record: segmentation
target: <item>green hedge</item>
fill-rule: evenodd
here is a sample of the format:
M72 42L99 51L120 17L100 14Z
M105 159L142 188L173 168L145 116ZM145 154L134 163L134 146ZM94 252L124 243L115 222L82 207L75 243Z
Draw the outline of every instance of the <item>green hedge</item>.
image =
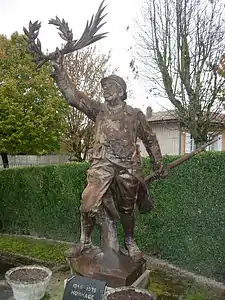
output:
M0 171L0 219L3 232L9 232L21 234L30 234L34 235L72 240L77 238L79 231L79 208L81 195L85 182L85 175L88 165L86 164L67 164L65 165L33 167L10 169Z
M224 267L225 259L225 198L224 194L225 186L225 153L211 153L202 154L181 165L170 172L170 176L165 180L155 182L151 187L151 192L156 200L156 208L151 214L137 215L136 232L136 239L141 248L147 252L156 253L160 257L196 273L221 280L225 280L225 271ZM0 216L2 231L6 232L35 234L48 237L69 240L77 239L79 235L79 212L80 198L85 182L87 164L66 165L26 168L4 170L0 172ZM148 160L144 160L144 172L149 173ZM176 158L173 157L165 157L165 164ZM121 226L118 232L121 239Z
M225 153L208 152L195 157L172 170L168 179L161 181L155 182L151 189L157 201L156 209L153 213L147 216L142 214L138 219L138 238L142 248L154 250L161 257L177 265L200 274L220 280L224 281L225 277L225 271L224 267L225 261L225 186ZM168 157L166 163L172 160Z

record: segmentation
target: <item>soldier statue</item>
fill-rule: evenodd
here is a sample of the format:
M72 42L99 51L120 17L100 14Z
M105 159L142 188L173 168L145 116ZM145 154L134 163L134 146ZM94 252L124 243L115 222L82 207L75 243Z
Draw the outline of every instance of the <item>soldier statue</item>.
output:
M141 157L137 141L138 137L143 143L153 163L153 170L157 172L160 178L165 172L162 161L162 156L157 139L141 110L129 106L125 101L127 98L127 87L125 81L120 77L116 75L111 75L101 80L101 84L105 101L104 103L95 101L91 99L84 93L78 90L67 74L66 70L63 65L63 55L58 51L57 59L52 60L53 71L52 75L59 89L68 103L85 114L96 124L95 142L90 155L90 166L87 176L87 185L82 194L81 209L81 229L80 242L75 247L74 252L83 251L93 246L91 240L92 231L96 222L96 217L102 207L115 222L117 211L124 231L124 244L129 256L138 259L142 257L142 254L134 240L135 210L137 206L142 213L150 211L153 208L149 198L148 192L141 169Z

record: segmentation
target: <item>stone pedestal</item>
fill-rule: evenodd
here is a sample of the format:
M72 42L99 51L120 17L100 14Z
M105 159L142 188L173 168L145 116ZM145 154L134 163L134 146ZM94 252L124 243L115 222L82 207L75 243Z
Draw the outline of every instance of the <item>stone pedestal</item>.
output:
M83 252L75 257L71 258L68 258L68 261L73 272L73 273L89 277L95 279L106 281L109 287L118 287L132 285L137 279L146 269L146 261L143 259L137 262L135 262L129 257L119 252L113 251L115 250L110 250L104 253L96 254L96 250L88 250L90 251Z

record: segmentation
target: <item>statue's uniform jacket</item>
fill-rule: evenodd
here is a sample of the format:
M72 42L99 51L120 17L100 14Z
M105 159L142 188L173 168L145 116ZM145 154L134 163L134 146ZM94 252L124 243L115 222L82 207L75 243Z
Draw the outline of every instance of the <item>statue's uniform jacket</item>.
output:
M84 93L77 91L64 71L53 76L68 103L86 114L91 119L95 122L96 126L95 142L90 154L90 166L87 176L87 185L82 194L81 211L97 213L102 203L109 213L114 215L116 211L127 214L132 214L136 205L142 213L151 210L152 204L149 199L147 189L141 169L141 159L139 149L137 145L137 138L141 139L148 153L154 164L162 160L160 148L156 137L141 110L133 108L124 102L117 106L113 107L109 106L107 102L103 103L97 102L88 98Z

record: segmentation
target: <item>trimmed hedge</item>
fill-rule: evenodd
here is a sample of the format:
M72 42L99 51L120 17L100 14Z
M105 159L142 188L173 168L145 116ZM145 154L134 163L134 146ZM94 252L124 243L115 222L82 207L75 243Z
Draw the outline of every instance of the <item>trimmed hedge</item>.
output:
M138 228L138 236L139 243L143 249L154 251L159 254L160 257L168 260L176 265L183 267L198 274L224 281L225 277L225 271L224 267L225 259L225 183L225 152L208 152L197 156L179 166L175 169L171 170L170 175L166 180L155 182L151 188L151 190L157 200L156 210L148 216L144 215L139 216L137 224ZM173 159L166 157L166 164Z
M27 234L73 240L77 238L79 233L79 208L81 195L85 182L85 174L89 164L66 164L66 165L31 167L4 170L0 172L0 220L3 233L4 232L23 234Z
M147 252L156 253L162 258L196 273L221 280L225 279L224 265L225 261L225 203L224 199L225 181L225 153L208 152L197 156L179 166L171 171L167 179L155 182L151 187L151 192L156 199L156 209L150 214L138 215L136 225L136 239L141 248ZM71 241L77 239L79 235L79 212L80 198L85 182L87 164L64 165L13 169L0 171L0 220L2 224L2 231L15 233L32 234ZM148 160L144 160L144 171L149 173ZM174 157L165 157L165 163L174 160ZM122 234L120 225L118 231L120 239Z

